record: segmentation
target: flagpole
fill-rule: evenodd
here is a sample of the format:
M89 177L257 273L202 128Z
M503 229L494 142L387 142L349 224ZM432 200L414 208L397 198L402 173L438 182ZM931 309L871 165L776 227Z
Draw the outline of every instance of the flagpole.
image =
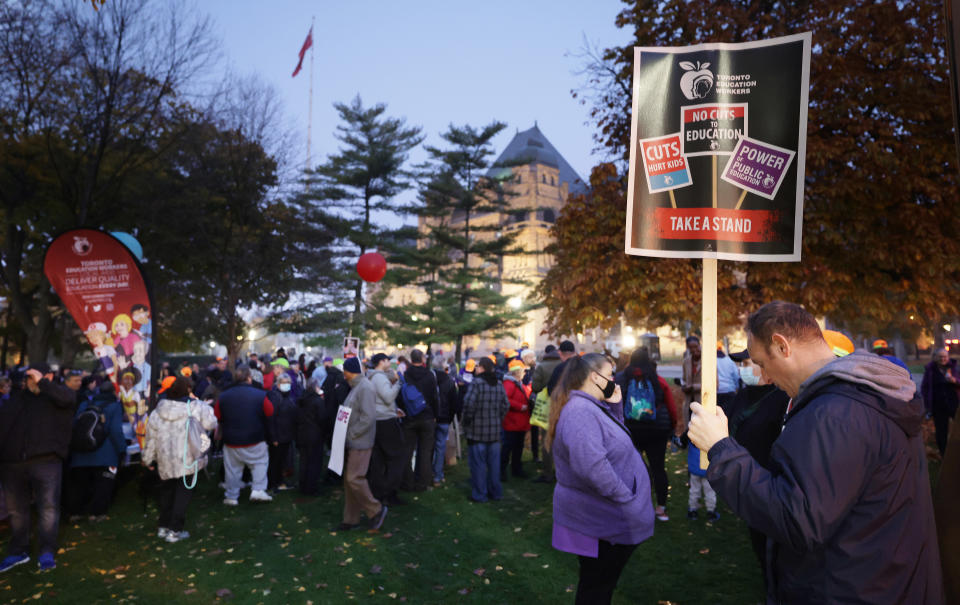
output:
M314 55L312 39L312 34L314 25L315 17L312 15L310 34L311 39L310 52L310 76L309 93L308 116L307 148L306 169L310 171L311 165L311 146L312 124L313 89L314 69Z

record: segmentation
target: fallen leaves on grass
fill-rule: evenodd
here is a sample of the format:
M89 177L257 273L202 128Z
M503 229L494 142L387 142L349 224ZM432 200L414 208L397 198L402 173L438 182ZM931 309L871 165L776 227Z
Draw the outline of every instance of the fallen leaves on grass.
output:
M483 568L476 568L478 569L474 569L472 573L477 576L483 576L486 570Z
M523 558L535 558L539 557L539 554L528 552L524 552L522 555Z
M380 574L382 571L382 566L378 565L373 565L369 571L370 574Z
M234 596L231 590L227 588L222 588L217 590L215 594L219 598L228 599Z

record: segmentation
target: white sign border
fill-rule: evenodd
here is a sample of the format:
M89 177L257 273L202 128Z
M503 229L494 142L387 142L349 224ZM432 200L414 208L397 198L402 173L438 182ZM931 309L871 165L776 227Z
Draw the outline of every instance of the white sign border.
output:
M631 122L630 154L628 169L627 225L624 240L626 254L666 258L715 258L721 260L729 260L755 262L797 262L801 260L803 217L803 190L805 182L805 159L809 96L809 81L812 31L765 40L743 43L710 43L679 47L634 47L634 68ZM634 198L636 171L629 168L636 165L637 141L636 135L639 112L639 79L636 75L640 65L640 56L642 52L677 54L685 54L707 50L738 50L787 44L802 41L801 67L800 108L798 131L796 202L795 211L793 252L786 254L750 254L709 251L681 251L655 250L631 247L630 242L633 232Z

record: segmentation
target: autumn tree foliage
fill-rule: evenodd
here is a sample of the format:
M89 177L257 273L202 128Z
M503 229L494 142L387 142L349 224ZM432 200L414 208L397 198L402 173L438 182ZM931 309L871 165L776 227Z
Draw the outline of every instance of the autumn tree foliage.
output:
M724 318L739 316L776 297L797 302L858 334L915 336L924 328L937 335L942 320L960 313L960 215L957 211L957 170L952 125L942 3L936 0L901 2L839 2L632 0L617 17L617 26L634 32L631 45L587 53L587 84L574 94L591 105L598 146L619 161L620 173L607 165L596 168L592 179L595 189L589 198L572 199L555 229L558 262L540 289L545 301L554 309L552 331L609 324L620 312L633 322L698 321L700 293L699 262L633 258L623 255L625 163L629 149L633 46L676 46L707 42L740 42L813 31L804 210L802 263L720 263L719 307ZM580 295L571 289L592 281L594 286Z

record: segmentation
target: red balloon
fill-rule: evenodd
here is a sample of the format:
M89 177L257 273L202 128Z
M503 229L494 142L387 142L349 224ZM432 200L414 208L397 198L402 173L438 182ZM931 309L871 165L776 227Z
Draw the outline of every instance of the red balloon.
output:
M387 264L385 258L380 254L376 252L369 252L360 256L357 265L357 271L359 275L364 281L371 282L376 282L381 280L385 275L387 268Z

